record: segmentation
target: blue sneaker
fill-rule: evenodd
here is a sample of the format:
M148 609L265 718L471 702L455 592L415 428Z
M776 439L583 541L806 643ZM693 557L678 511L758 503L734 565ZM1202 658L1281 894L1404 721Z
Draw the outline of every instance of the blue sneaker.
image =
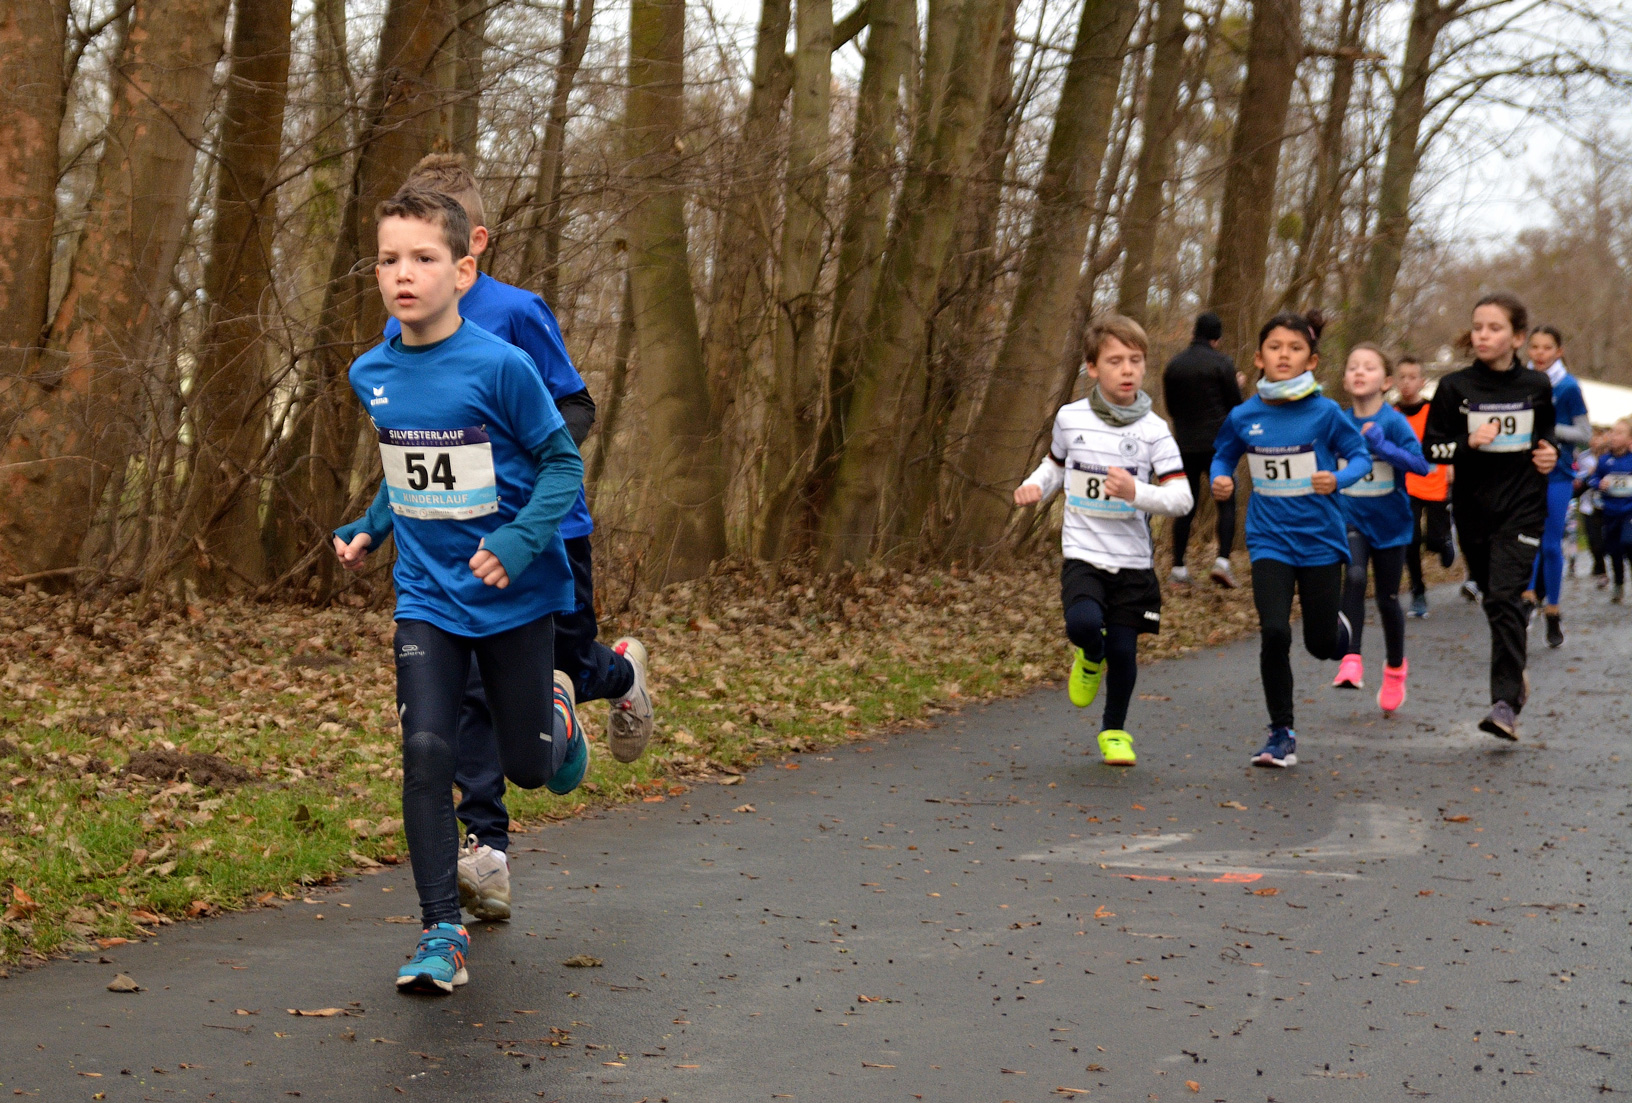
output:
M1429 605L1425 595L1415 595L1412 599L1410 610L1410 614L1413 618L1422 619L1427 618L1429 614Z
M1295 732L1291 729L1283 727L1271 727L1269 737L1263 749L1250 760L1253 766L1283 768L1297 765Z
M561 671L555 671L554 707L563 719L568 741L568 751L561 765L546 783L546 789L557 795L567 795L581 784L587 770L588 756L587 744L575 715L575 694L570 677Z
M396 983L399 992L452 992L454 988L469 982L464 960L469 947L468 934L464 926L444 922L433 925L423 931L411 962L399 968Z

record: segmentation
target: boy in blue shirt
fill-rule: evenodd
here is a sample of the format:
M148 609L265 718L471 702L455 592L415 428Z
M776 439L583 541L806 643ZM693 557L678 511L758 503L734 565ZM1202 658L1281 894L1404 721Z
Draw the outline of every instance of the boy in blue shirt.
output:
M556 664L573 682L576 701L609 700L608 743L615 759L632 762L644 751L653 731L653 708L647 684L648 657L645 645L632 638L619 639L610 647L599 641L594 598L591 536L593 525L582 486L560 529L574 581L574 607L556 617ZM459 887L463 905L479 920L504 920L510 917L511 901L507 861L509 816L503 800L505 786L492 721L479 672L473 662L460 723L457 781L461 796L457 814L470 840L459 860ZM555 316L539 296L478 272L474 284L460 296L460 315L526 352L538 369L573 438L580 448L596 421L596 406L566 351ZM439 192L461 204L471 223L471 255L479 259L489 243L479 185L459 154L430 154L415 165L404 185ZM387 322L384 336L388 341L401 331L394 317Z
M1608 451L1598 458L1593 474L1587 480L1588 485L1600 493L1605 547L1611 562L1613 574L1612 603L1621 603L1624 597L1625 563L1628 548L1632 543L1632 422L1622 418L1611 429L1608 436Z
M395 979L400 991L448 992L467 981L468 934L459 923L458 841L453 802L460 711L472 658L480 669L493 717L499 758L511 782L564 795L578 786L588 762L587 746L575 719L572 682L554 671L554 614L573 610L573 581L559 529L582 482L582 461L559 413L526 354L459 316L459 297L476 279L468 219L459 203L439 193L409 188L379 205L377 277L388 310L401 325L401 334L357 358L348 379L378 431L384 480L366 516L335 531L334 551L347 569L361 570L368 550L395 534L397 705L403 733L403 820L424 926L415 954Z

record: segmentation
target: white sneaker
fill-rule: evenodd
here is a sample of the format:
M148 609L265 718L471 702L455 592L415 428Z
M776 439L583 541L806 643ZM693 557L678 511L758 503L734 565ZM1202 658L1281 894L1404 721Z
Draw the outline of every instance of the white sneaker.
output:
M476 835L468 835L467 847L458 860L458 884L461 906L473 914L477 919L486 921L509 920L511 916L510 889L507 855L488 846L479 844Z
M631 637L617 640L613 647L615 653L629 660L633 668L634 680L628 692L622 697L612 702L608 727L608 744L615 760L626 763L635 761L648 745L654 729L654 710L647 683L648 654L644 645Z
M1188 584L1191 580L1190 575L1186 566L1175 566L1170 571L1170 581L1176 584Z
M1219 556L1216 561L1210 573L1210 578L1217 586L1227 589L1237 589L1237 583L1233 575L1230 560Z

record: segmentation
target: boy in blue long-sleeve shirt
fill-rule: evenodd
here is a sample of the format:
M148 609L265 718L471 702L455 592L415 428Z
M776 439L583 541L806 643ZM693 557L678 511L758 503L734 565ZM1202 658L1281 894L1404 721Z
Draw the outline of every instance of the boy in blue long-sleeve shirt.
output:
M1586 483L1600 493L1605 549L1611 561L1613 576L1612 602L1621 603L1624 597L1625 561L1632 542L1632 421L1624 419L1615 423L1608 434L1608 451L1598 458L1594 470Z
M1292 670L1290 660L1292 599L1296 592L1302 610L1305 648L1317 658L1336 660L1348 652L1349 631L1340 609L1343 566L1349 554L1344 511L1334 493L1361 481L1372 469L1366 442L1338 404L1322 395L1314 376L1322 317L1280 314L1262 328L1254 364L1261 373L1256 395L1232 410L1218 436L1211 473L1214 498L1221 501L1234 494L1234 472L1241 457L1247 457L1253 490L1247 510L1246 540L1251 561L1255 603L1261 622L1260 668L1270 717L1269 740L1251 760L1257 766L1286 767L1297 764Z

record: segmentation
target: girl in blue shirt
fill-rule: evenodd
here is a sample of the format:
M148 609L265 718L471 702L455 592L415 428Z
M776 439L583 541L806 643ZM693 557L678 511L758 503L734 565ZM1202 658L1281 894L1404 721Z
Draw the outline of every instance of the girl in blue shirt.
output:
M1614 587L1611 600L1621 604L1624 595L1625 561L1628 549L1632 542L1632 421L1621 419L1611 429L1608 436L1608 451L1598 458L1594 471L1587 481L1588 485L1600 493L1605 546L1612 563Z
M1351 350L1345 369L1344 388L1354 401L1348 415L1367 443L1372 457L1372 471L1340 493L1347 523L1350 553L1342 608L1352 634L1333 686L1360 690L1365 685L1361 649L1369 561L1375 580L1375 598L1385 639L1387 659L1377 702L1386 714L1399 709L1406 699L1405 619L1398 594L1406 554L1413 538L1413 516L1403 474L1426 475L1429 469L1409 420L1382 400L1393 371L1389 358L1375 345L1363 342Z
M1361 434L1336 402L1323 396L1314 376L1323 317L1314 311L1307 316L1283 312L1262 328L1254 363L1260 372L1256 395L1231 411L1219 433L1211 469L1213 497L1222 501L1234 495L1234 473L1241 458L1247 456L1253 489L1247 509L1246 540L1251 561L1255 603L1261 623L1261 673L1271 722L1268 741L1251 761L1256 766L1288 767L1296 764L1290 614L1295 591L1301 607L1305 648L1316 658L1338 660L1349 651L1349 630L1340 608L1343 566L1349 555L1344 512L1334 493L1363 479L1371 470L1370 452Z

